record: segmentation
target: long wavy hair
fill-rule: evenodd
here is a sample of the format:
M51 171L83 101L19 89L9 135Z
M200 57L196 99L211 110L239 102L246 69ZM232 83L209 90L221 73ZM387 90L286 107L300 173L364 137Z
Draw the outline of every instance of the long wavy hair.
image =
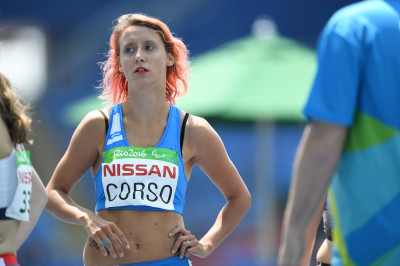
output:
M102 89L101 98L106 99L109 103L116 104L128 100L128 83L124 73L119 71L119 40L125 30L130 26L138 25L147 27L157 32L160 36L164 44L167 53L172 55L174 59L174 64L167 67L166 80L166 101L174 105L176 97L182 97L187 91L187 80L190 73L188 55L189 53L184 43L179 38L174 37L166 24L155 18L140 14L129 14L120 16L117 20L117 24L114 26L110 41L110 49L108 53L108 59L100 64L103 74L103 78L100 87Z
M7 127L11 139L14 144L21 143L32 143L32 141L28 139L28 135L31 123L31 118L27 114L27 108L21 103L13 89L10 82L6 76L0 73L0 115Z

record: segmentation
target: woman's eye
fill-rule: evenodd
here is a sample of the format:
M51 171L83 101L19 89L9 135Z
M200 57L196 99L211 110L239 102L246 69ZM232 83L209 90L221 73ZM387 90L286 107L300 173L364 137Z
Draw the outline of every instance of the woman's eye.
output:
M133 51L133 48L129 47L127 47L126 49L125 47L125 52L129 53Z
M155 48L154 45L150 44L147 44L146 47L147 50L153 50Z

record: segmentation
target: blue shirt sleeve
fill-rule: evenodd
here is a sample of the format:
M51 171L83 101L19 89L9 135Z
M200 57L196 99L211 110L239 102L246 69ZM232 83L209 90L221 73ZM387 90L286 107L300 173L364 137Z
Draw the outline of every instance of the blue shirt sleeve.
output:
M353 122L357 104L359 84L361 73L361 62L360 58L361 52L356 40L352 34L351 25L335 24L330 23L325 28L320 37L318 45L318 68L309 97L303 112L307 119L312 120L318 120L346 126L351 126Z

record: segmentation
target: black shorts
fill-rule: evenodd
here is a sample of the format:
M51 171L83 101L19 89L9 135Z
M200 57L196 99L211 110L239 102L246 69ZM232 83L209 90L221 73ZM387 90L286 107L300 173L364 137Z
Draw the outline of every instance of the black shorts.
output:
M6 211L7 208L0 208L0 220L9 220L13 218L10 218L5 215Z

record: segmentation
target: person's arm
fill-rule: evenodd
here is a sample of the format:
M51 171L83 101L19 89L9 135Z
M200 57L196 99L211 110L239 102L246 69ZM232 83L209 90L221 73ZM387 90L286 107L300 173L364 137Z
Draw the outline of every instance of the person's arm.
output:
M304 251L303 256L301 260L300 265L310 265L311 257L312 255L315 242L316 235L319 224L320 224L323 212L326 201L326 196L325 196L320 204L304 234Z
M312 121L306 127L297 154L291 187L284 217L281 243L278 258L278 265L299 265L304 251L304 233L323 198L327 191L328 186L331 180L342 152L344 143L347 135L347 128L342 126L332 124L318 121Z
M19 228L16 241L17 246L17 250L18 250L30 234L35 226L41 214L47 203L48 198L43 184L35 169L32 169L32 190L30 200L29 221L27 222L22 221Z
M100 151L105 139L104 130L104 119L99 112L95 111L88 114L77 128L73 135L69 146L65 154L57 166L51 179L46 188L49 200L46 209L59 219L65 222L82 225L88 233L97 243L104 256L108 256L102 241L106 243L112 257L123 256L123 251L122 246L129 248L128 242L123 234L115 224L101 218L94 212L76 204L68 195L72 188L79 180L95 163L101 155Z
M204 258L211 254L221 243L238 225L249 209L251 204L251 196L246 186L235 167L227 155L225 148L220 138L213 128L203 118L193 117L195 125L188 127L186 142L194 143L194 155L192 159L194 163L197 163L200 167L222 193L227 201L226 205L221 210L214 224L201 240L197 241L191 233L185 229L177 228L171 232L171 236L179 232L183 234L176 242L172 250L173 254L183 242L183 249L181 246L181 256L187 257L191 254ZM185 241L190 240L190 248L187 249Z

